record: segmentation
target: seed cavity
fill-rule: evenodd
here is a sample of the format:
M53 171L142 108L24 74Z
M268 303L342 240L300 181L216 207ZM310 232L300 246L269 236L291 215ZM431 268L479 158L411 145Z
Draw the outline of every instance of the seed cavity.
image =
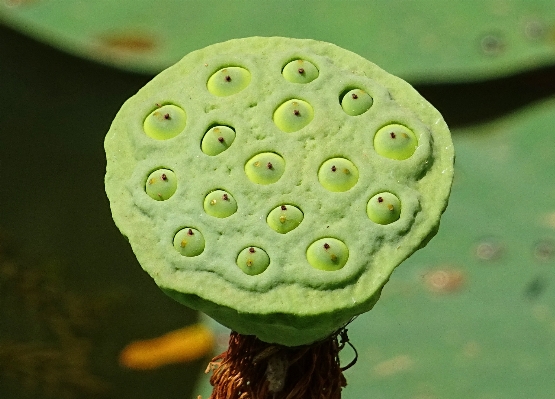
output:
M168 169L159 169L152 172L146 179L145 188L146 193L153 199L160 201L164 201L173 196L177 188L177 179L175 173Z
M214 217L221 218L225 218L230 216L237 211L237 203L233 196L227 192L220 190L214 190L205 197L204 202L204 209L207 214Z
M202 139L201 144L201 150L206 154L210 156L215 156L227 150L233 143L236 137L236 132L232 127L224 125L217 125L207 130Z
M271 211L269 213L266 220L269 226L275 231L281 234L286 234L298 227L304 218L303 212L296 206L289 204L278 206Z
M189 257L194 257L200 255L204 251L205 245L205 241L204 237L200 231L193 228L187 227L178 231L175 235L173 241L173 245L176 251L180 253L182 256Z
M263 152L265 153L260 153L254 156L245 163L245 172L250 181L257 184L265 185L277 182L283 174L285 169L285 160L278 154L271 152ZM266 165L266 167L259 167L262 165Z
M246 68L235 66L230 66L221 69L216 72L208 79L207 86L208 91L212 94L219 97L226 97L237 93L245 89L250 84L251 78L250 72Z
M342 93L339 100L342 108L347 115L352 116L357 116L362 114L366 112L373 104L373 98L369 94L364 91L360 89L353 89L346 92Z
M289 133L295 132L307 126L312 120L314 116L314 111L312 107L308 102L298 99L292 99L283 103L274 111L273 118L274 122L278 128L284 132Z
M318 173L318 178L323 187L332 192L342 192L347 191L353 187L357 183L359 175L358 168L349 160L345 158L332 158L324 162L320 167ZM335 173L338 169L342 169L343 173Z
M405 160L412 156L416 150L418 143L417 139L414 133L405 126L398 124L390 124L379 129L375 134L373 142L376 152L380 155L384 157L396 160Z
M236 261L237 266L246 274L252 276L260 274L266 270L270 263L270 259L267 253L262 249L258 247L251 246L243 249L238 255Z
M143 129L146 135L157 140L166 140L174 137L183 131L186 125L187 117L185 111L181 108L172 104L168 104L161 106L157 103L157 108L150 113L145 119L143 123Z
M300 59L296 59L286 64L282 70L282 74L284 78L288 81L292 83L306 84L311 82L319 76L319 72L316 66L311 62L306 60Z
M367 202L367 216L375 223L383 225L387 225L396 221L400 218L401 210L401 202L397 196L390 192L383 192L375 195Z
M344 267L347 262L349 256L349 252L348 248L343 241L332 237L326 237L315 241L307 248L306 255L308 263L314 268L326 271L335 271Z

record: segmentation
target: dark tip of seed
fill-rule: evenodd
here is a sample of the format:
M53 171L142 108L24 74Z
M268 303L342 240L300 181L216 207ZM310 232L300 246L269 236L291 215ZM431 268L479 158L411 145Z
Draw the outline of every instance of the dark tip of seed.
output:
M391 132L390 135L392 139L395 139L396 138L396 134L393 132Z
M268 162L267 165L268 170L269 169L273 169L273 166L271 162Z
M167 120L171 119L169 112L168 114L167 112L164 116L165 119Z
M358 100L358 95L354 93L352 93L352 98L356 100L357 98Z
M384 197L378 197L378 202L381 203L384 201L383 198Z
M218 136L218 140L221 144L222 143L224 142L224 138L220 136L219 138Z
M327 243L326 242L323 246L325 250L326 248L326 250L330 248L330 245Z
M336 167L334 164L331 168L331 171L334 172L338 169Z
M228 201L229 199L228 194L224 193L222 197L222 198L224 201Z
M299 110L295 110L293 111L294 115L299 116L300 116L300 111Z
M281 210L287 210L287 207L284 205L282 205L281 208Z
M249 250L250 253L255 253L255 249L252 247L250 247Z
M162 174L161 177L162 180L165 181L167 180L167 178L166 174Z
M228 83L229 82L232 80L230 76L228 75L226 75L225 79Z
M161 104L159 103L155 103L156 107L159 108L161 107Z
M187 235L188 234L190 236L194 235L193 231L191 230L193 229L188 229Z
M299 74L304 74L305 70L303 68L299 68L298 71Z

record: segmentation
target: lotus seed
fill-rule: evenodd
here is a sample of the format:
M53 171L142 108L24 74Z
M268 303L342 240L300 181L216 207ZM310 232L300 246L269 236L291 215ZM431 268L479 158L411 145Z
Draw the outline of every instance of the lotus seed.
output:
M295 83L308 83L314 80L319 76L319 72L315 65L307 60L298 59L290 62L283 68L282 73L285 79L290 82Z
M416 136L411 130L404 126L399 124L392 124L383 127L376 132L374 139L374 148L378 154L384 157L397 160L404 160L412 156L416 149L418 142Z
M239 92L246 88L249 84L251 80L251 74L247 69L235 66L232 66L223 68L216 72L208 79L207 86L208 91L214 95L220 97L230 96Z
M318 173L318 178L323 187L332 192L343 192L349 190L357 183L359 175L357 167L350 161L344 158L333 158L324 162L321 166Z
M175 192L177 188L177 179L173 171L166 169L160 169L151 173L146 180L145 189L146 193L152 198L159 201L163 201L169 199Z
M309 124L312 120L314 116L314 112L312 106L308 103L302 100L296 99L291 99L280 105L275 111L273 117L274 122L280 130L290 133L300 130Z
M178 135L185 128L187 119L185 111L181 108L175 105L167 104L151 112L144 121L143 128L146 134L150 137L157 140L164 140L172 138Z
M270 259L266 252L262 249L257 247L249 247L242 250L239 254L236 261L237 264L242 271L248 275L258 275L266 270L270 263Z
M364 91L360 89L353 89L346 93L341 100L341 105L345 113L351 116L357 116L362 114L366 112L373 104L373 98L369 94Z
M383 192L373 196L368 202L367 207L367 216L375 223L385 225L395 222L400 218L401 210L401 202L397 196L389 192Z
M227 126L214 126L206 132L202 140L201 145L201 150L206 154L210 156L215 156L221 153L229 148L234 141L236 136L236 132L231 127Z
M215 190L210 193L205 197L204 204L204 208L205 212L211 216L219 218L225 218L233 214L237 211L237 203L232 195L222 190Z
M204 237L201 232L196 229L190 228L184 228L177 232L174 237L173 244L174 248L183 256L190 257L198 256L204 251L205 245L205 241Z
M281 177L285 169L285 160L278 154L270 152L266 152L255 155L245 165L245 172L247 176L253 183L265 185L277 182ZM263 164L267 167L262 167Z
M311 266L317 269L328 271L333 271L341 269L346 263L348 259L349 253L347 246L341 241L334 238L329 237L320 239L312 243L308 248L306 252L307 260Z
M267 222L270 227L275 231L281 234L285 234L291 231L297 227L302 221L304 216L302 211L298 207L291 205L282 205L275 208L268 214L267 218Z

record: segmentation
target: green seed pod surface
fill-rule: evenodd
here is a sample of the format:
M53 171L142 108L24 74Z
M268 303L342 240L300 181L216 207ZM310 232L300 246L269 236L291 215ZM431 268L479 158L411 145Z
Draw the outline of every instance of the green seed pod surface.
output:
M140 263L165 293L190 307L203 311L224 325L243 334L255 335L263 341L291 346L308 344L332 335L354 316L372 309L394 268L434 236L447 203L453 176L454 151L449 131L439 112L404 81L389 74L358 55L328 43L304 39L254 37L227 41L190 53L173 66L159 74L121 107L104 141L107 156L106 189L115 223L128 239ZM186 116L186 123L166 134L164 113L159 135L146 134L149 116L164 107L157 104L175 104ZM339 105L346 88L356 88L371 95L372 105L354 118ZM286 64L298 59L311 61L319 75L308 84L291 83L284 74ZM168 197L153 185L149 194L148 176L154 171L160 175L161 164L176 186ZM213 126L230 126L235 134L233 141L223 134L204 144ZM224 138L224 150L219 152L220 136Z

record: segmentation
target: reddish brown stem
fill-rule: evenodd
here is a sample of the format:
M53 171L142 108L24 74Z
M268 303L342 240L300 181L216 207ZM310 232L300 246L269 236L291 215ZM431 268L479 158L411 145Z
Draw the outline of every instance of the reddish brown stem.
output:
M339 363L339 345L337 335L310 345L293 347L265 343L255 337L232 332L230 336L229 348L210 362L207 372L213 371L210 381L214 388L210 399L340 399L342 387L346 387L346 381Z

